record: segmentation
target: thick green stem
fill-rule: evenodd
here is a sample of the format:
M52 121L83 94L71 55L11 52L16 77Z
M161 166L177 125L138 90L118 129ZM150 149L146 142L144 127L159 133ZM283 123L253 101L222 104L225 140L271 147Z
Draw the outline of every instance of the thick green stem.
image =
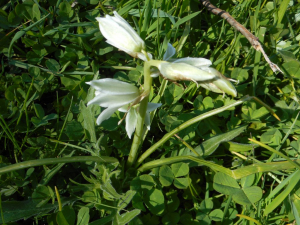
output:
M93 161L99 163L115 163L119 161L116 158L103 156L102 157L92 156L76 156L74 157L54 158L50 158L34 160L31 160L19 163L14 164L0 168L0 175L4 173L6 173L18 170L37 166L53 164L64 163L84 162L89 161Z
M149 94L151 90L152 84L152 79L150 69L151 66L156 66L156 67L163 61L156 60L152 60L150 61L146 61L144 65L144 92L140 95L144 96L143 95L145 96L143 100L141 102L139 108L138 118L135 132L133 141L129 155L127 163L127 167L130 168L135 162L137 157L139 146L140 146L143 134L144 122L145 117L149 100Z

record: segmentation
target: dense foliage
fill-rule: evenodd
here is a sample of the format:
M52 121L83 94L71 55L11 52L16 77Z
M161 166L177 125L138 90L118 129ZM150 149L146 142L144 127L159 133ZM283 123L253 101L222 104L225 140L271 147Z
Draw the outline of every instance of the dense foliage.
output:
M220 17L212 14L197 0L128 0L79 0L75 1L61 0L36 0L14 1L0 1L0 50L1 54L0 99L0 192L0 223L13 224L150 224L300 224L300 159L300 123L298 119L300 89L299 36L300 2L295 0L285 0L211 1L214 5L226 11L258 37L271 61L279 66L283 73L274 74L260 52L255 51L247 39ZM159 102L163 105L151 114L153 118L150 131L145 131L137 162L130 167L125 165L133 142L127 135L124 121L118 125L125 113L117 111L98 127L95 120L104 108L86 103L94 97L94 91L86 82L102 78L114 78L140 87L143 83L144 61L132 57L106 43L95 18L110 14L115 10L128 21L146 43L147 49L155 59L162 60L169 42L176 48L176 58L187 57L203 57L211 60L215 68L227 77L238 80L239 84L234 84L238 94L236 98L209 91L189 81L171 82L160 77L154 78L149 100L154 103Z

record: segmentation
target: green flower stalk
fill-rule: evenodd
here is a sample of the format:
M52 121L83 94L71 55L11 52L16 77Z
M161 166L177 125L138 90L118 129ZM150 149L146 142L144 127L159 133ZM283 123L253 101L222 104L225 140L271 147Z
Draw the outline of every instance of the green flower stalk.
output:
M158 67L163 62L161 61L156 60L152 60L150 61L146 61L144 65L144 92L142 93L143 99L140 104L139 111L137 118L137 121L135 133L133 141L129 155L127 163L128 168L132 166L135 162L137 158L138 152L138 150L140 146L143 135L145 116L146 116L149 98L149 94L151 90L152 82L151 72L150 70L151 66Z

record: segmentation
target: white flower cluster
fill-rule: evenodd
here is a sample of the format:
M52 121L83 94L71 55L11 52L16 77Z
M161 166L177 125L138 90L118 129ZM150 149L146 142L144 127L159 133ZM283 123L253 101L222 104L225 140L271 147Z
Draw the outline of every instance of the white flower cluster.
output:
M235 97L237 94L235 88L228 79L215 69L210 67L212 63L210 60L202 58L190 58L172 59L176 52L174 47L169 43L167 50L161 62L157 67L159 71L156 75L160 74L166 79L175 81L180 80L187 80L195 82L201 86L214 92L221 93L226 93ZM131 84L112 79L107 78L105 79L95 80L86 83L96 89L95 98L88 102L88 105L95 104L105 108L99 116L96 121L98 125L108 118L117 110L127 113L126 118L126 131L130 139L135 129L137 122L139 105L135 102L140 98L141 94L138 88ZM102 35L107 39L106 42L112 45L134 57L147 61L152 59L152 55L146 52L146 47L144 42L131 26L114 10L114 16L97 17ZM145 119L145 125L150 130L150 112L161 106L162 104L148 103ZM155 76L154 72L151 76Z

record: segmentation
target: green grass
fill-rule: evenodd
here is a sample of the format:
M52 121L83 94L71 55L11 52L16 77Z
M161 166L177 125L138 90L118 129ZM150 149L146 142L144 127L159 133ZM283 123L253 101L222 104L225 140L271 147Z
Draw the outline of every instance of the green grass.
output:
M0 51L1 55L0 80L0 193L0 224L13 224L154 224L300 224L300 184L299 180L300 124L298 118L300 98L299 25L300 2L287 0L211 1L214 5L228 12L259 39L271 61L279 66L283 73L274 73L259 52L255 51L246 38L220 17L212 14L198 1L148 0L144 1L136 0L123 1L109 0L81 0L74 6L73 0L43 1L28 0L24 1L3 1L0 5ZM239 84L234 84L238 93L236 98L208 91L189 81L174 83L160 78L154 78L149 101L163 103L152 115L151 131L146 131L141 138L143 142L138 152L137 159L129 169L126 164L133 141L127 137L124 121L118 125L125 113L117 112L99 126L94 122L103 109L96 105L86 105L94 96L94 90L85 82L102 78L112 78L127 82L139 87L143 86L144 62L131 57L106 43L95 17L111 14L114 9L135 29L145 42L154 59L161 60L170 42L176 49L176 58L189 57L203 57L211 60L215 68L227 77L238 80Z

